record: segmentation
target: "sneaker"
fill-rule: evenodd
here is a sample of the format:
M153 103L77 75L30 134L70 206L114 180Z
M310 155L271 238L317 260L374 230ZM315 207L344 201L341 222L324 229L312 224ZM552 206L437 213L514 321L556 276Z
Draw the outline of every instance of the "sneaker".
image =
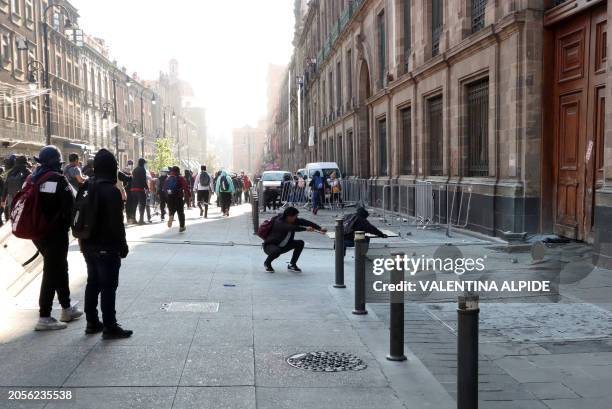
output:
M174 217L173 216L169 216L167 224L168 228L171 228L172 226Z
M104 328L103 331L102 338L106 340L114 339L118 339L129 338L134 332L130 330L125 330L118 324L113 327L109 328Z
M59 322L55 318L51 317L40 317L35 328L36 331L41 331L58 330L67 328L67 324Z
M181 233L186 231L186 227L184 226L179 228L179 232Z
M265 271L269 273L273 273L276 271L273 268L271 264L268 264L264 263Z
M296 265L298 264L289 264L287 268L288 268L289 271L298 272L302 272L302 270Z
M71 307L62 309L60 317L60 321L65 322L69 322L74 320L82 316L83 312L77 307L77 303L73 303Z
M95 322L88 322L85 331L86 334L95 334L103 331L103 323L99 321Z

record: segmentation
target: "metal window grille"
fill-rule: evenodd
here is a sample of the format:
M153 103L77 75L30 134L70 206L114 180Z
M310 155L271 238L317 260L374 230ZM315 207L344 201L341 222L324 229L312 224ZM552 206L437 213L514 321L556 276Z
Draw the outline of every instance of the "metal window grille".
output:
M403 24L404 46L404 56L406 67L408 67L410 53L411 53L411 0L403 0Z
M443 121L442 100L442 96L438 96L428 100L428 118L429 140L429 163L430 175L443 175Z
M489 172L488 153L488 91L489 83L487 79L468 85L467 90L467 122L468 176L487 176Z
M412 173L412 155L411 112L411 108L405 108L400 111L401 130L402 142L402 152L401 169L401 173L407 175Z
M385 85L386 63L386 43L385 20L385 16L383 11L378 16L378 32L379 42L378 51L379 61L379 76L380 86L381 88Z
M443 19L442 0L432 0L432 8L431 27L432 57L438 55L439 51L439 47L440 37L442 30L443 23Z
M379 161L379 175L384 176L388 175L387 166L387 140L386 119L382 119L378 121Z
M472 34L484 28L485 22L485 12L487 0L471 0L471 19L472 25L471 23Z

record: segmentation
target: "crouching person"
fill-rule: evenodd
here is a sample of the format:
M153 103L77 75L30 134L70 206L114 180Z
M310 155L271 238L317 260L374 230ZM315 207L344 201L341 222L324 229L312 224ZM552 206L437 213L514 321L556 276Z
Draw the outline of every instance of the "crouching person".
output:
M123 202L121 193L116 186L118 170L118 164L113 154L105 149L100 149L94 159L94 181L88 181L88 193L91 199L90 205L95 209L95 222L88 237L80 240L82 252L86 261L88 277L85 292L85 312L87 321L86 334L93 334L102 332L103 339L111 339L126 338L132 335L132 331L121 328L116 319L115 302L121 259L128 255L128 250L123 219ZM98 297L100 297L102 316L102 322L98 317Z
M264 263L265 270L270 273L274 273L272 262L283 254L293 250L293 254L288 267L288 271L301 272L301 269L297 265L298 260L304 247L304 241L300 240L294 240L295 233L305 231L313 232L315 231L324 234L327 230L314 223L304 219L298 218L299 211L294 207L288 207L282 213L271 220L272 225L263 245L263 249L267 257Z
M355 213L346 216L344 223L344 251L346 255L346 247L355 247L354 235L356 231L362 231L380 238L387 238L387 235L371 224L367 218L369 217L369 213L364 207L358 207ZM369 244L369 237L366 237L366 240Z

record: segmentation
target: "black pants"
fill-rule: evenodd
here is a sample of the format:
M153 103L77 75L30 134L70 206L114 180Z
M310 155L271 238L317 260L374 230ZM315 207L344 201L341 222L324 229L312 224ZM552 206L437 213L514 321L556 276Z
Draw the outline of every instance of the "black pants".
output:
M112 327L117 324L115 306L116 293L121 262L120 256L116 253L86 252L84 256L87 266L87 272L88 276L85 291L85 312L87 321L94 323L99 321L97 308L98 304L98 296L100 300L103 322L105 327Z
M221 209L223 214L229 214L229 210L232 202L232 193L230 192L221 192L219 193L220 199L220 203Z
M127 192L126 211L127 221L131 221L135 220L136 216L136 209L138 202L137 203L136 193L138 192L128 191Z
M142 190L143 191L136 191L132 192L134 199L134 207L138 206L139 214L140 218L139 219L140 223L144 221L144 215L145 209L147 214L147 218L150 222L151 218L150 208L147 202L147 195L146 191ZM135 208L134 210L134 218L135 216Z
M52 309L53 300L56 293L62 308L70 308L70 297L67 254L69 241L68 236L68 232L54 232L44 239L34 241L35 246L43 257L43 273L39 299L39 308L40 317L50 317Z
M165 218L167 202L167 197L166 193L160 193L159 196L160 213L162 221Z
M268 256L265 261L266 264L270 264L281 255L290 251L293 250L293 254L290 263L292 264L296 264L299 258L304 247L304 241L300 240L293 240L288 242L286 246L282 247L272 244L268 244L263 247L264 251Z
M204 210L204 214L206 218L207 217L209 201L210 199L210 191L208 190L198 190L197 195L197 202L198 206L201 211Z
M175 213L178 213L179 224L181 228L185 226L184 202L184 198L182 196L170 195L168 198L168 203L169 213L170 217L174 217Z
M245 203L249 203L250 201L250 192L247 188L245 191L244 189L244 197Z

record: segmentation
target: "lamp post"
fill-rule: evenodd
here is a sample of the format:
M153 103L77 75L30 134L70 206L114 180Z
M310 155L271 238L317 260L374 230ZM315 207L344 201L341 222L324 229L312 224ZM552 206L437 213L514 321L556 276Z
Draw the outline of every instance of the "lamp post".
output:
M44 42L43 46L44 54L44 69L43 73L44 81L44 86L48 91L50 87L49 68L49 49L48 12L52 9L59 8L67 17L69 14L68 10L62 4L50 4L43 10L43 38ZM45 100L46 124L46 144L50 146L52 133L51 126L51 98L50 91L45 94L44 102ZM64 29L72 29L73 27L70 19L66 18L64 25Z
M110 112L114 111L113 110L111 103L107 101L108 102L103 103L101 107L103 112L102 118L101 118L103 122L107 123L108 121ZM117 150L117 145L116 148Z
M176 118L177 132L176 140L177 142L177 155L179 163L180 163L181 159L181 154L180 135L180 117L178 116L173 112L173 118Z
M138 129L142 129L142 125L137 121L136 122L135 120L128 123L127 126L128 131L131 132L132 137L136 138L138 135ZM140 157L144 158L144 142L142 145L142 156ZM144 141L144 134L141 134L139 138L142 141Z

